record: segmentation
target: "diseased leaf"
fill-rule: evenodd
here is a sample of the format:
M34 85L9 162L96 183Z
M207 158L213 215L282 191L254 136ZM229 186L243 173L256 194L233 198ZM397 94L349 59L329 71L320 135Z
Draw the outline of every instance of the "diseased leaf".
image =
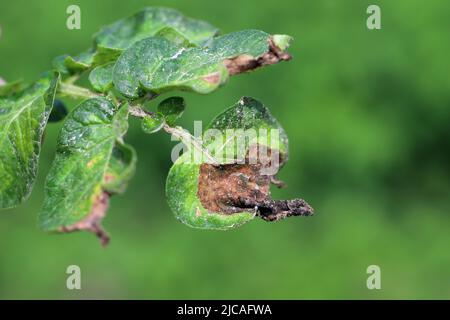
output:
M244 97L237 103L216 117L205 131L204 138L209 130L215 130L217 140L204 143L207 148L225 150L232 141L236 144L246 142L243 149L246 158L241 163L238 151L242 145L236 145L231 148L231 153L234 157L233 162L225 161L217 157L221 165L206 164L205 157L196 149L192 148L178 159L171 168L166 183L166 193L169 205L177 218L184 223L195 228L224 230L236 227L251 220L257 215L263 218L267 218L259 211L258 206L280 206L280 202L271 202L269 186L278 170L287 159L287 137L283 129L265 106L255 99ZM299 215L307 210L303 202L289 199L289 203L296 211L290 215ZM268 147L268 153L263 155L264 159L258 159L253 163L249 162L249 155L260 150L262 146ZM274 171L265 173L261 169L267 168L274 164ZM249 135L247 130L255 130L257 136ZM271 136L269 129L275 129L279 132ZM280 162L274 163L274 156L279 155ZM260 128L264 132L269 130L268 134L259 134ZM249 136L253 138L245 140Z
M164 118L167 124L171 126L175 125L177 120L181 117L185 109L185 100L181 97L171 97L164 100L158 105L157 109L160 113L164 115Z
M197 195L199 182L200 164L193 163L187 160L187 156L183 155L173 165L168 174L166 184L166 193L168 204L177 219L183 223L193 228L225 230L237 227L253 219L255 214L244 211L228 215L214 212L210 212L204 208Z
M255 30L244 30L215 38L205 47L186 48L178 46L166 39L153 37L139 41L121 55L114 68L113 76L114 84L118 91L131 98L142 96L145 92L160 93L171 90L186 90L205 94L215 90L228 79L228 76L254 69L260 66L275 63L281 60L287 60L291 57L280 49L276 47L270 35L264 32Z
M65 73L77 73L98 65L107 63L116 60L122 52L138 41L153 36L163 37L175 42L175 43L189 46L205 44L213 37L218 34L218 29L206 22L186 17L176 10L167 8L149 7L129 17L117 21L102 28L99 32L94 35L94 43L93 47L79 55L72 57L68 55L57 57L54 61L54 67L58 70Z
M0 208L8 208L16 206L26 200L31 192L37 174L38 162L44 130L52 107L59 78L59 74L46 74L39 80L22 91L4 98L0 98Z
M89 80L94 89L99 92L106 92L111 89L113 85L112 82L112 73L114 66L114 62L112 62L107 64L101 65L94 68L89 75Z
M69 114L62 128L58 139L56 156L46 180L44 205L39 217L39 224L44 230L68 232L78 230L88 230L94 232L101 238L103 243L107 242L108 238L101 228L100 223L106 211L110 194L123 191L127 182L133 174L136 160L135 153L131 146L125 145L122 139L128 128L128 104L122 105L118 110L109 100L102 98L93 98L83 102Z
M267 107L257 100L250 97L242 97L237 103L216 116L206 128L206 130L214 129L220 131L225 138L224 141L213 141L209 143L206 140L207 148L211 150L220 150L225 153L229 147L239 144L244 145L244 148L233 148L230 153L232 154L232 159L242 159L246 154L249 147L253 144L265 145L274 148L276 143L276 148L283 156L283 160L287 162L288 156L288 138L285 131ZM221 153L214 155L224 161L227 155ZM271 140L273 135L276 141ZM220 143L220 148L217 147Z

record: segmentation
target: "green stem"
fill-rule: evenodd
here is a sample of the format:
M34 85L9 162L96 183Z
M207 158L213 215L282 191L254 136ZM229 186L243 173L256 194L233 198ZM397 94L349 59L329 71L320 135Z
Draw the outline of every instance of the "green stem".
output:
M179 139L189 147L196 149L202 153L208 161L208 163L215 165L220 165L219 161L212 156L203 146L201 141L200 141L188 131L180 126L173 127L165 123L163 129L168 133ZM131 105L129 108L130 115L139 118L150 117L154 118L155 113L145 110L137 105Z
M58 88L58 93L63 96L67 96L76 99L86 99L90 98L101 97L102 95L93 92L88 89L72 84L63 82L61 82Z

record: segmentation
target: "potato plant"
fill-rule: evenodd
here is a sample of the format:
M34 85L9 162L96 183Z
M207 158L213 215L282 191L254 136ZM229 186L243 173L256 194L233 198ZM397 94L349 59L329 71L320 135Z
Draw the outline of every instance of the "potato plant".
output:
M39 155L47 122L64 121L57 142L56 154L45 182L45 196L39 216L39 225L44 231L65 232L84 230L94 232L104 245L110 239L101 226L112 195L122 193L135 172L136 152L125 140L129 117L138 117L142 122L143 132L150 134L162 130L178 138L186 147L185 151L174 163L168 175L166 189L169 206L179 220L194 228L225 230L239 226L255 218L273 222L291 216L310 216L314 210L303 200L273 200L270 196L270 184L282 185L275 175L288 159L288 141L285 131L262 103L250 97L244 97L213 119L205 132L214 132L216 139L194 137L176 123L186 108L183 98L169 95L174 91L187 91L203 94L212 92L225 84L232 76L291 59L286 51L291 41L288 35L273 35L257 30L247 30L221 35L218 29L206 22L189 18L172 9L151 7L102 28L94 35L92 47L77 55L64 55L53 59L53 69L42 74L38 80L28 85L18 82L1 82L0 90L0 208L5 209L20 205L30 195L37 173ZM68 97L81 100L79 104L69 112L58 97ZM79 78L87 74L91 87L79 86ZM169 96L151 110L152 100L161 95ZM228 139L217 139L221 134ZM249 129L258 134L249 135Z

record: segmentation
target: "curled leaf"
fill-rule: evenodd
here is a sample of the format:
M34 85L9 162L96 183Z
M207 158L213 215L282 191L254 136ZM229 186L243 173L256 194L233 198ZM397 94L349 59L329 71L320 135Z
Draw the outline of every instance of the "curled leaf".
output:
M145 92L158 93L177 89L197 92L205 94L211 92L227 81L228 76L254 69L258 67L275 63L284 60L289 60L290 56L275 45L270 35L264 32L256 30L243 30L212 39L208 45L204 47L187 48L178 46L167 39L152 37L138 42L124 52L118 60L114 69L113 76L114 84L118 91L131 98L142 96Z
M94 60L95 50L91 48L77 55L73 56L67 55L67 54L59 56L53 59L53 66L58 72L63 73L67 73L71 74L78 73L82 72L92 66Z
M202 136L208 150L220 161L220 165L208 163L198 150L192 149L185 153L174 163L167 178L166 193L170 207L180 221L194 228L227 230L236 227L257 217L267 221L275 221L291 216L307 216L313 214L313 209L302 199L286 200L271 200L270 195L270 185L278 171L287 160L288 144L287 137L283 129L265 106L254 99L245 97L236 104L215 118ZM215 136L207 143L205 139L209 133Z

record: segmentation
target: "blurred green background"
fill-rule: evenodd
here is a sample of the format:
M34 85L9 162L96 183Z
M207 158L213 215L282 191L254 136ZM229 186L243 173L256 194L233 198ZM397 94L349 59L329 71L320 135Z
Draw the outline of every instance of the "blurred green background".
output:
M204 231L191 229L177 222L168 208L164 194L165 177L171 165L170 153L174 143L167 134L144 135L134 119L126 141L137 148L139 159L137 173L124 196L114 197L104 225L113 237L110 246L104 250L92 234L47 235L36 228L36 217L43 199L43 181L54 156L57 132L62 124L49 124L41 157L39 176L30 200L21 207L0 213L0 298L114 298L157 299L171 298L278 299L327 298L450 299L450 154L449 149L450 94L449 57L450 3L438 0L384 1L345 0L286 1L117 1L16 0L0 2L0 76L11 81L20 77L30 82L50 67L53 56L65 53L78 53L90 45L90 36L102 26L151 5L174 7L189 16L210 21L225 33L248 28L292 35L295 39L290 51L294 57L292 61L233 78L227 85L211 95L183 94L189 106L180 124L192 130L194 120L208 120L246 94L262 100L283 125L290 138L290 160L279 176L288 183L288 189L272 190L275 198L305 198L315 207L316 215L311 218L294 218L276 223L253 221L236 230L225 232ZM81 5L82 30L66 30L66 7L71 4ZM66 267L72 264L81 266L82 290L66 290ZM368 4L379 4L382 11L382 30L366 29ZM368 290L366 268L373 264L381 266L382 290Z

